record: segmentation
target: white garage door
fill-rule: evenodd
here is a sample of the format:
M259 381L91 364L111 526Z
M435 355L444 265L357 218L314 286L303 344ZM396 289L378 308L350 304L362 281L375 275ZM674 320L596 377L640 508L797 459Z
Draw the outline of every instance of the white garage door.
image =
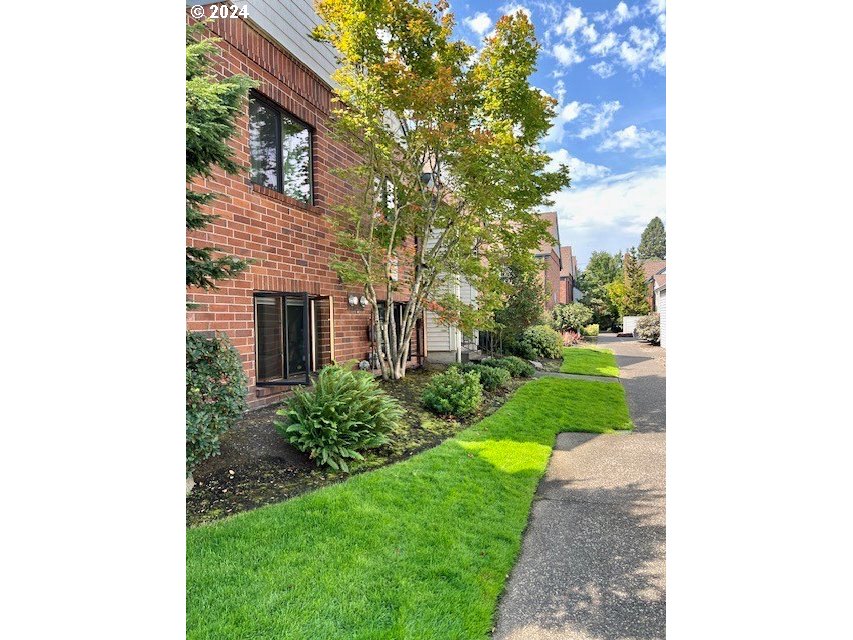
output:
M660 316L660 346L666 348L666 290L665 288L659 291L658 309Z

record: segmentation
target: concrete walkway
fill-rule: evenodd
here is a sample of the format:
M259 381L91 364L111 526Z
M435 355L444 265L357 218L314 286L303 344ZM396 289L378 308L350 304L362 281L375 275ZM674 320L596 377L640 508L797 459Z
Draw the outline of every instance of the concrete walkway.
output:
M502 594L493 638L501 640L651 640L665 637L665 369L664 350L631 340L601 335L598 345L614 349L620 368L620 381L626 390L630 412L637 429L632 433L605 435L574 433L559 434L548 470L537 491L521 553Z

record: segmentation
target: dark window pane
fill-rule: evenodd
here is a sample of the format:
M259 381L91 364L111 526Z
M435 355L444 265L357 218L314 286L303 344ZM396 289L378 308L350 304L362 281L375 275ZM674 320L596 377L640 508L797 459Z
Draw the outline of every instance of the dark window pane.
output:
M287 355L288 377L301 373L305 374L305 353L306 327L304 321L304 302L301 300L287 299L286 304Z
M282 299L271 297L257 297L255 301L257 329L257 379L262 382L282 379L284 374L283 342Z
M251 166L251 180L260 185L273 189L279 190L277 176L277 126L278 112L258 100L250 99L250 144Z
M310 131L303 125L283 114L281 115L282 137L282 192L286 195L306 203L310 201L311 193L311 185L310 174L311 170L310 157L311 153L310 136Z

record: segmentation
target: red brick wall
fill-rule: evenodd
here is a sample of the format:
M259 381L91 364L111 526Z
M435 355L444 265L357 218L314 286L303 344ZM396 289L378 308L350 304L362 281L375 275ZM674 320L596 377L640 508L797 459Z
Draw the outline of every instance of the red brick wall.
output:
M573 280L571 276L563 276L560 278L559 301L560 304L566 304L573 301Z
M544 275L544 280L547 285L546 289L547 297L545 306L547 310L550 310L559 303L560 297L560 265L558 255L552 251L549 255L542 258L545 264Z
M259 81L259 92L313 127L314 205L307 205L250 182L248 173L228 176L218 169L210 179L197 182L198 191L219 193L209 208L220 218L203 231L188 235L190 244L201 246L214 245L229 253L256 260L252 266L237 279L221 282L218 291L190 290L188 297L201 307L187 312L187 326L190 331L218 330L227 333L241 355L250 384L249 403L254 409L279 399L288 388L255 387L255 350L253 292L258 290L300 292L332 297L334 310L334 360L365 359L370 350L368 329L370 310L350 310L347 303L348 293L360 293L357 287L344 287L330 265L331 256L340 254L330 222L334 215L332 208L347 192L347 184L330 173L330 168L354 162L357 158L350 149L331 138L328 123L332 95L329 88L305 67L242 20L230 19L211 22L210 29L223 40L217 44L222 52L215 60L215 72L225 77L241 72ZM238 133L231 142L238 164L249 166L248 103L238 122Z

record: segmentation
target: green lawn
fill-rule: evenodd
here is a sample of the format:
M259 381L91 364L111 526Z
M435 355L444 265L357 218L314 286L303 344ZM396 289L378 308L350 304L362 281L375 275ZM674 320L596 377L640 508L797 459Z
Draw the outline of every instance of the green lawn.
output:
M489 635L498 596L517 555L536 486L547 464L558 431L608 432L632 427L621 385L543 377L525 385L495 413L437 447L402 462L353 477L343 483L187 532L187 638L362 639L485 639Z
M615 377L619 377L619 370L616 359L612 351L608 349L585 347L572 347L563 349L563 363L560 369L561 373L568 373Z

